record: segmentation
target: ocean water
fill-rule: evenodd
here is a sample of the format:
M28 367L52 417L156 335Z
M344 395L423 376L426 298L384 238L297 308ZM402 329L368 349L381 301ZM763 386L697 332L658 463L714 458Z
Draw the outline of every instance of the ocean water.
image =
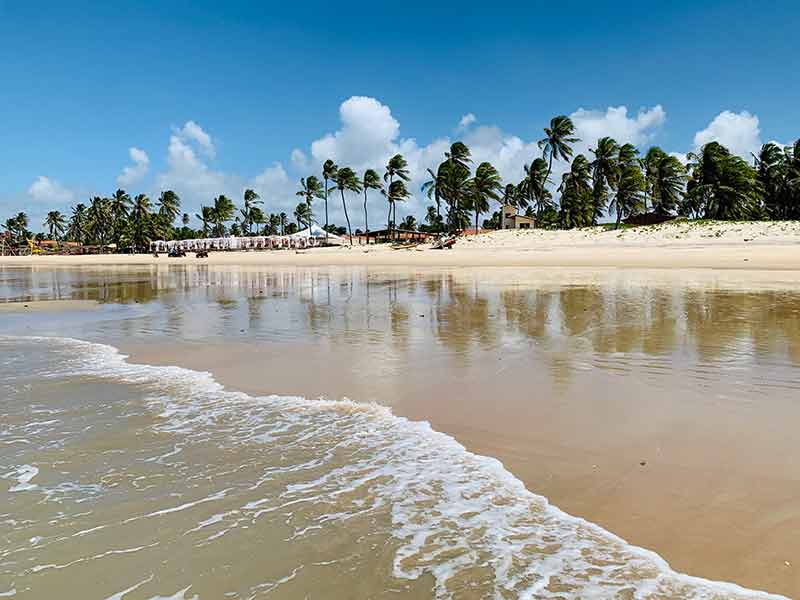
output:
M757 402L792 402L800 390L800 295L791 282L768 281L755 291L738 289L735 277L698 275L699 281L677 286L657 275L567 282L562 273L525 280L507 271L370 272L365 270L225 269L165 265L154 268L63 269L0 269L0 300L87 299L100 301L98 310L40 314L0 313L0 597L118 600L163 599L559 598L704 599L780 597L677 573L657 554L637 547L594 524L567 514L538 494L535 479L527 487L497 460L473 453L427 423L393 414L405 394L426 395L428 378L451 377L458 384L486 374L503 378L508 361L536 380L535 392L570 402L581 382L636 380L643 388L745 406ZM287 387L320 380L324 398L344 398L351 390L374 402L322 399L298 394L252 395L221 386L210 373L130 362L116 347L129 343L170 344L177 340L186 347L250 343L303 348ZM328 391L323 363L344 356L355 366ZM503 410L508 398L493 398L489 412Z
M0 597L80 599L333 598L551 598L722 599L778 597L675 573L657 554L633 546L593 524L568 515L525 486L494 459L472 454L449 436L395 415L383 406L285 396L252 396L223 389L209 374L178 368L131 364L112 346L63 337L4 335L0 345Z

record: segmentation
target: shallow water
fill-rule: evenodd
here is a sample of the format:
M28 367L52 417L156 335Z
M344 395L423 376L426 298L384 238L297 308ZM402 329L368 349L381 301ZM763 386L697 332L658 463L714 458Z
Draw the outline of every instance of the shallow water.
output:
M452 438L376 405L285 396L256 397L223 389L210 375L179 368L129 364L112 346L74 339L104 340L151 339L305 341L369 357L376 375L416 361L469 365L495 351L531 356L557 389L585 370L634 371L654 381L675 367L699 387L723 368L739 380L741 396L797 391L794 367L800 359L798 292L782 288L746 292L719 286L551 284L534 287L455 273L422 274L284 270L265 273L246 270L168 269L155 271L4 271L0 291L6 298L89 298L105 302L98 312L4 317L0 340L0 594L25 598L376 598L752 598L761 594L677 574L656 554L636 548L596 526L563 513L520 482L496 460L469 453Z

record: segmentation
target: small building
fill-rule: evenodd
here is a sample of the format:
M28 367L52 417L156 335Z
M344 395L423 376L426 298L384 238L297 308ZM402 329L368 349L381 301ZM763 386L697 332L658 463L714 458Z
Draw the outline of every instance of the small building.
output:
M532 229L535 225L535 220L533 217L517 214L517 208L512 205L503 205L501 208L501 229Z

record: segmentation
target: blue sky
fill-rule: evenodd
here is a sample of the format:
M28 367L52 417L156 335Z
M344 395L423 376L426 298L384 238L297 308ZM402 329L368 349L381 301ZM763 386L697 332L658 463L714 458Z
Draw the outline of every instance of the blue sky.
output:
M240 199L243 187L255 187L266 199L266 211L292 210L297 178L315 171L324 153L357 169L384 164L386 154L400 150L410 155L416 192L426 166L437 161L447 143L463 137L475 150L477 157L494 161L510 182L520 178L522 164L534 158L542 127L556 114L573 114L584 140L578 150L587 151L599 134L684 154L701 141L719 139L744 155L763 141L789 142L800 136L800 80L795 76L796 32L800 30L800 6L795 2L643 2L475 3L342 3L162 2L57 2L23 3L0 0L0 162L0 222L13 211L28 210L35 226L46 210L62 209L93 194L110 194L124 181L128 190L156 195L163 186L176 188L191 213L221 192ZM398 212L422 214L426 199L417 197Z

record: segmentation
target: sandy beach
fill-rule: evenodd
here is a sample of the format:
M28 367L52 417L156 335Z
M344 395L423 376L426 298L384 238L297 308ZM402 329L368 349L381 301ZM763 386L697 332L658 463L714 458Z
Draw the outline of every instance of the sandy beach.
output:
M771 270L800 268L800 222L764 222L722 223L678 222L616 231L599 227L568 231L516 230L497 231L461 238L452 250L432 250L428 244L412 249L395 250L388 245L360 246L318 249L251 252L212 252L208 259L197 259L191 254L185 258L155 257L149 254L129 255L53 256L0 257L0 265L80 266L170 264L257 265L288 265L307 266L340 265L460 267L470 266L663 268L676 269L689 268Z

